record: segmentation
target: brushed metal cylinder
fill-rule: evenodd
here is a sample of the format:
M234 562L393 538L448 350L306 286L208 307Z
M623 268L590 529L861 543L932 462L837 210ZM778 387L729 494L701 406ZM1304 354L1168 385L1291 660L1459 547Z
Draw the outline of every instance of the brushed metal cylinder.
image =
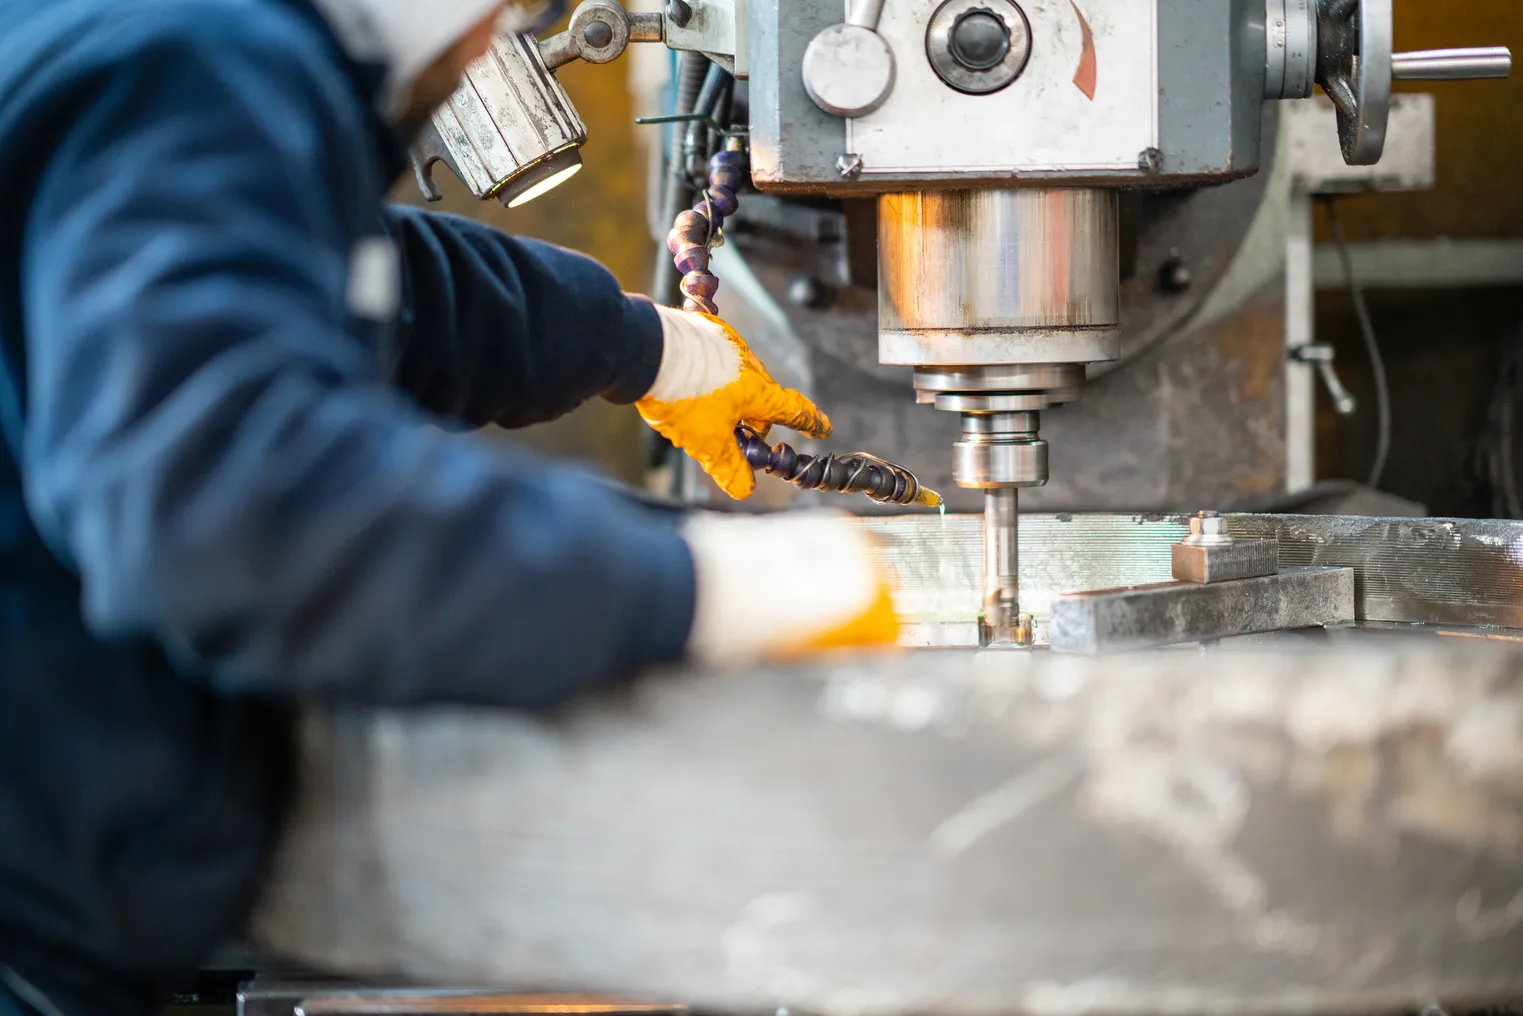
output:
M532 35L502 35L495 39L489 52L469 67L459 88L432 115L430 123L415 142L411 157L420 187L428 200L438 200L440 194L431 177L433 164L443 161L479 199L496 198L512 207L560 183L579 170L582 164L579 150L587 139L586 129L567 93L547 66Z
M1011 488L986 491L983 526L985 578L980 628L980 642L985 646L1017 644L1018 640L1019 616L1019 539L1018 490Z
M878 199L880 359L885 363L916 365L972 365L1038 363L1085 363L1113 359L1119 350L1119 198L1112 190L1024 188L898 193Z
M1038 437L1039 414L1035 412L1000 412L992 413L965 414L962 418L962 440L953 445L953 479L963 488L988 489L1044 486L1049 476L1048 444Z

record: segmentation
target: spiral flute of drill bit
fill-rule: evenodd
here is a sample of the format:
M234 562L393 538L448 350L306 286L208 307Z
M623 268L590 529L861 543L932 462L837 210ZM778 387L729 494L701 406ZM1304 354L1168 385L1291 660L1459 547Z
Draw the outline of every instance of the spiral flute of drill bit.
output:
M709 162L708 185L693 207L680 213L667 237L667 247L683 277L680 288L685 298L682 309L716 315L717 310L714 299L720 281L709 270L712 244L723 226L724 220L738 208L738 191L747 177L744 152L728 149L714 154Z
M938 506L942 499L938 493L921 485L910 471L903 467L866 453L816 456L799 452L785 443L769 446L754 430L741 426L736 432L737 440L751 467L779 477L800 489L833 493L861 493L879 504Z

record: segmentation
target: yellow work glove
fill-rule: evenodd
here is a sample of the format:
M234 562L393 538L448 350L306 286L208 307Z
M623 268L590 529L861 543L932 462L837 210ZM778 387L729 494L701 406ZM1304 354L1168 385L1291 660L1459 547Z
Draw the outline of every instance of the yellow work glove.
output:
M839 650L887 649L897 645L901 627L887 573L875 553L875 544L865 529L833 511L805 511L756 516L698 513L685 522L681 532L693 556L696 584L696 609L688 643L689 659L709 667L737 667L767 661L791 661Z
M634 404L646 423L696 460L729 496L743 500L755 490L755 475L736 441L735 428L743 422L764 437L772 424L781 425L815 438L826 438L832 429L827 417L800 393L777 384L739 335L724 322L710 315L658 307L664 330L664 349L657 377L649 393Z

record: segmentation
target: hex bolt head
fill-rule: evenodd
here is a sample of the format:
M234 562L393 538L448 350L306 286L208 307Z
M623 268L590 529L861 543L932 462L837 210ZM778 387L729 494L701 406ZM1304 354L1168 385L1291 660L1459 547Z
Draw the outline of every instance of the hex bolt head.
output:
M1228 544L1234 541L1228 532L1226 519L1213 511L1202 511L1189 519L1189 533L1184 542L1198 546L1216 546Z
M691 6L684 0L668 0L665 9L666 18L679 28L685 28L691 20L693 12Z
M606 47L613 41L614 35L613 28L603 21L593 21L584 28L583 37L587 44L595 49L602 49Z

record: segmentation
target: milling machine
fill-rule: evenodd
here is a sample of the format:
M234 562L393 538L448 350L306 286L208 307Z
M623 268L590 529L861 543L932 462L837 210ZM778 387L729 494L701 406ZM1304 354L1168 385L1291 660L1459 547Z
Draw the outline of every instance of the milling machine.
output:
M1110 398L1106 368L1175 326L1186 311L1180 248L1201 277L1200 229L1241 234L1255 200L1263 112L1322 85L1335 104L1340 164L1380 158L1394 76L1500 75L1511 61L1503 51L1391 55L1391 0L867 0L855 6L773 0L671 0L659 14L588 0L553 39L505 39L436 119L418 166L448 161L479 196L519 201L576 169L583 128L550 71L574 59L608 63L635 40L679 50L661 219L687 277L666 277L666 299L713 300L717 276L727 317L788 274L714 253L720 217L739 227L749 204L804 238L826 217L845 218L853 284L816 322L818 390L848 435L937 478L909 432L879 425L912 374L918 402L898 416L942 458L956 430L950 475L987 503L984 517L863 519L882 536L918 624L983 624L959 645L1028 639L1021 613L1037 611L1077 654L1191 642L1200 650L1083 656L946 652L729 674L665 673L545 719L483 711L306 715L300 803L255 923L263 944L318 967L423 983L617 993L601 999L274 985L245 993L244 1016L648 1016L673 1010L628 999L681 1000L698 1012L985 1016L1313 1016L1478 1013L1523 997L1523 522L1127 514L1027 515L1026 589L1016 589L1016 492L1048 479L1038 413L1092 391L1051 425ZM1171 295L1123 321L1134 275L1158 278ZM1127 224L1138 194L1189 214L1179 223ZM757 194L736 195L726 169L745 147ZM1113 411L1100 430L1125 453L1129 416ZM730 131L729 103L747 108L745 138ZM762 351L781 380L798 367ZM1060 463L1095 452L1067 441Z
M479 195L517 204L575 172L585 131L551 71L573 60L608 63L632 41L656 41L693 56L678 71L675 131L664 220L699 197L702 289L683 286L691 306L713 295L706 253L723 234L702 181L703 154L720 140L735 78L747 83L749 175L757 190L776 195L876 199L878 360L913 369L916 401L961 418L950 477L960 487L984 491L983 644L1030 644L1032 622L1019 606L1018 492L1049 481L1048 445L1040 436L1041 413L1078 398L1087 373L1121 354L1122 191L1198 188L1248 177L1259 171L1265 103L1310 97L1318 84L1334 102L1343 158L1349 165L1372 165L1383 156L1393 79L1506 77L1512 60L1504 48L1393 54L1391 0L859 0L846 6L766 0L672 0L662 13L630 13L612 0L586 0L565 31L536 45L526 37L503 39L435 120L415 159L426 192L432 163L444 160Z

